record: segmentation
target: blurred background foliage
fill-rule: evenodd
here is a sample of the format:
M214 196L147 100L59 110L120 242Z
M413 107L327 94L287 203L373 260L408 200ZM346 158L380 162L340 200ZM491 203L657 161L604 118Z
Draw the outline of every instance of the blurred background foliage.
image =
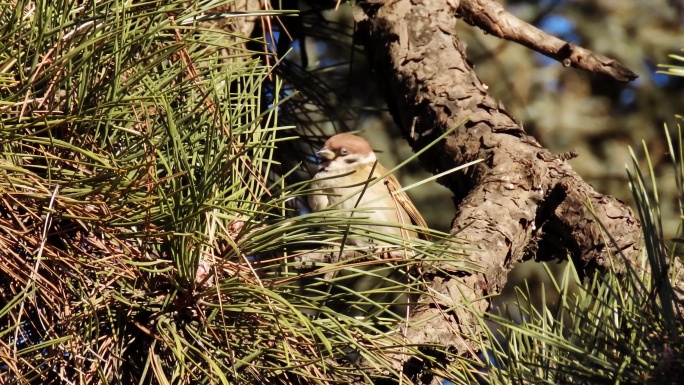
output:
M489 89L540 143L556 154L576 149L581 156L571 161L573 168L599 191L633 203L627 185L625 167L630 161L628 146L637 146L643 139L647 143L663 195L663 211L676 212L675 187L671 169L665 167L667 148L662 130L663 122L674 122L674 115L684 110L684 79L659 74L657 64L672 62L668 55L681 50L684 22L684 3L676 0L552 0L520 1L500 1L509 12L549 33L620 61L640 76L635 82L624 84L578 70L568 68L525 47L488 35L464 22L458 23L459 37L466 42L468 56L478 75ZM318 2L300 0L282 4L299 7L302 11L302 24L297 30L304 39L296 37L287 60L300 65L305 61L306 69L331 85L326 102L339 105L349 128L364 131L386 164L396 164L410 156L411 152L386 110L382 93L367 67L361 48L352 44L353 19L350 5L343 1L335 11L336 1ZM451 220L450 191L433 185L411 190L411 196L431 227L446 230ZM399 170L400 181L405 185L424 178L426 174L417 163ZM671 237L678 224L676 219L668 219L667 234ZM333 132L332 124L324 129Z

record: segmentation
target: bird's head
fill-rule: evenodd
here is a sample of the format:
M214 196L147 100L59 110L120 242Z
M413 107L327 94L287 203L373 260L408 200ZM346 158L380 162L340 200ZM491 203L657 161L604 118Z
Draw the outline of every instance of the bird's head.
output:
M377 158L369 143L362 137L356 135L345 133L332 136L328 139L324 145L316 154L323 160L322 168L330 171L348 169L353 169L361 165L375 162Z

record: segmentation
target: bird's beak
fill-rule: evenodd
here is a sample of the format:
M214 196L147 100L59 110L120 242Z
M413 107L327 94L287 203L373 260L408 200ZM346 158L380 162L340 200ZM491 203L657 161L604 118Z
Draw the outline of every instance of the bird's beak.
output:
M316 153L318 157L319 157L326 160L331 160L335 158L335 153L329 149L324 147L324 148L321 149Z

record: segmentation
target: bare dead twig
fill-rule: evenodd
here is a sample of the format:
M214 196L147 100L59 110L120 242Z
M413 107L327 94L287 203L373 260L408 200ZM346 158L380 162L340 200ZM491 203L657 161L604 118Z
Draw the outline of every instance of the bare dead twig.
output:
M478 27L488 33L503 39L514 41L562 63L566 68L570 66L590 72L604 75L621 82L629 82L639 77L635 73L617 61L584 48L550 35L530 24L519 19L505 10L500 4L492 0L461 0L457 9L457 15L470 25Z
M336 248L318 250L292 256L293 260L302 264L299 268L303 269L315 267L317 263L321 263L328 264L355 259L364 255L370 255L375 254L372 249L368 251L352 250L345 250L341 252ZM383 260L399 260L407 258L407 251L403 249L395 249L397 250L382 251Z

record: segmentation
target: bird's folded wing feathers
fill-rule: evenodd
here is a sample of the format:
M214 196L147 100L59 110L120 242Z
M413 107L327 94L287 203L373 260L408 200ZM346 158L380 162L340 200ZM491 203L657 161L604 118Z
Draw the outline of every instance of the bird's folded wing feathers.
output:
M385 184L394 200L401 206L411 219L411 221L414 225L427 228L427 224L408 196L404 191L398 191L402 188L394 175L388 174L385 178ZM427 238L421 234L420 238ZM384 175L386 172L385 170L381 170Z

